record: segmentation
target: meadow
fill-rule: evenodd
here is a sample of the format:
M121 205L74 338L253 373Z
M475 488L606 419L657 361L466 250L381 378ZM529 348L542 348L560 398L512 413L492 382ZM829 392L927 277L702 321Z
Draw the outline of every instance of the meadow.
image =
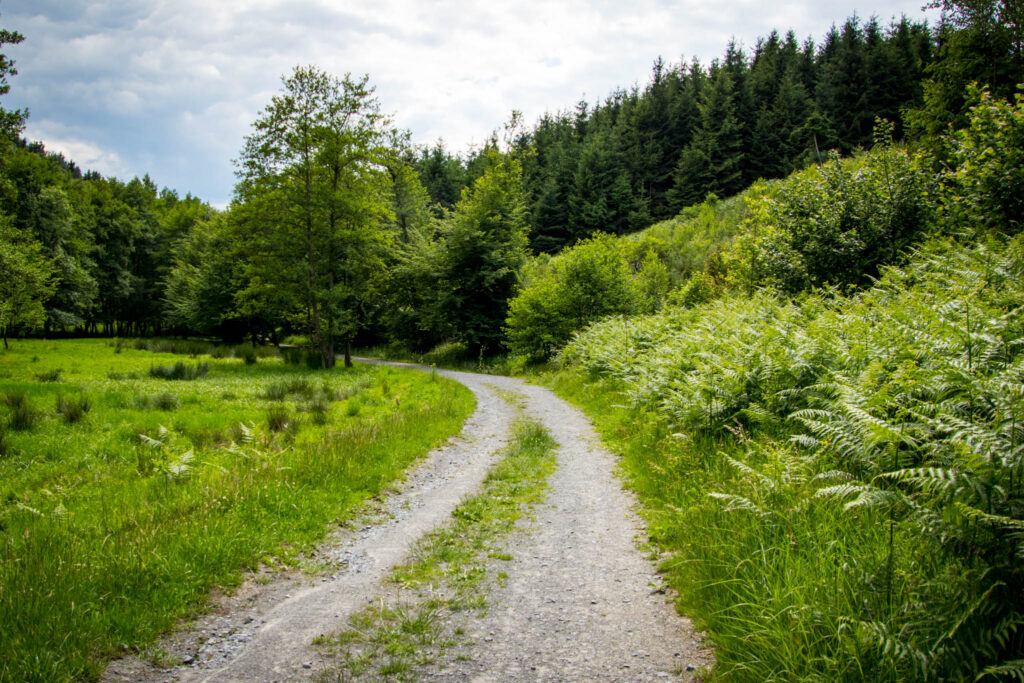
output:
M330 527L351 517L366 499L377 495L419 457L458 431L475 404L468 390L437 375L373 366L317 371L250 348L227 354L203 347L186 348L193 356L148 351L120 341L84 340L50 341L16 341L0 357L0 680L60 680L97 678L110 658L130 652L146 652L158 635L203 607L213 586L232 587L257 566L295 566Z

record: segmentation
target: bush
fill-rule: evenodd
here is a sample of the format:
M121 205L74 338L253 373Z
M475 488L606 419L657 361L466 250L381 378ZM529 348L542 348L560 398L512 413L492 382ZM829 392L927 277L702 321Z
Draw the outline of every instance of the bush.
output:
M667 302L671 305L688 308L705 303L713 299L716 293L715 283L711 277L703 272L696 272L691 275L690 279L679 288L668 295Z
M268 385L264 393L264 397L268 400L278 401L283 400L290 395L294 395L309 398L315 394L316 390L308 379L304 378L294 378L286 381L275 382Z
M944 209L953 220L955 228L973 233L980 227L1010 234L1020 233L1024 214L1024 95L1018 94L1014 105L991 97L988 92L973 86L969 89L969 100L973 102L968 127L947 138L954 166L945 175L951 186L945 197Z
M235 356L242 359L246 365L255 365L258 361L257 349L251 344L243 344L235 347L234 352Z
M275 401L280 401L286 398L288 393L286 385L282 382L275 382L267 386L264 393L264 399Z
M38 421L40 415L24 392L10 392L5 395L5 404L11 408L9 425L13 430L24 431L32 429Z
M280 352L285 364L298 366L303 365L310 369L323 369L323 359L322 355L319 351L306 348L290 347L292 348L282 348Z
M314 424L319 425L323 425L327 423L328 419L328 413L330 405L326 397L321 394L313 396L305 406L305 410L310 413Z
M158 409L164 411L169 411L177 409L179 406L179 401L176 395L169 392L162 392L153 397L152 402L153 406Z
M889 128L881 126L877 146L858 160L842 160L835 154L824 164L792 175L777 184L772 192L752 200L751 212L742 235L726 255L731 279L748 290L767 285L786 293L796 293L814 287L837 285L867 286L878 276L881 265L896 263L910 246L922 239L936 212L931 199L935 194L933 178L921 162L900 147L881 139Z
M537 362L547 359L566 343L576 331L607 315L635 312L642 297L634 285L626 259L620 251L615 239L608 235L599 235L567 250L552 259L548 267L532 276L510 302L505 332L511 352Z
M274 405L267 411L266 418L268 429L272 432L282 432L288 430L292 425L292 420L290 412L284 405Z
M467 360L468 354L468 348L464 343L458 342L446 342L439 345L429 351L422 356L422 363L429 365L438 365L442 366L451 365Z
M683 600L708 621L722 674L764 681L782 670L795 679L838 680L852 671L869 680L979 680L984 672L1018 671L1024 635L1016 625L1024 622L1024 507L1022 429L1024 418L1024 319L1017 313L1024 296L1024 235L1007 242L994 239L982 244L931 243L920 249L906 267L888 267L874 288L850 297L818 292L790 302L761 291L751 296L730 295L703 305L634 319L611 318L591 326L567 346L560 359L583 372L611 379L633 405L629 423L657 422L641 436L626 467L655 511L653 536L671 540ZM778 614L811 615L772 622Z

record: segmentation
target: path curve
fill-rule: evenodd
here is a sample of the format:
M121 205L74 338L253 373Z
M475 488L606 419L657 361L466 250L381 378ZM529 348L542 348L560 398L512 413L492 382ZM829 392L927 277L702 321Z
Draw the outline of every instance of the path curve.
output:
M386 519L325 547L326 554L342 568L332 576L275 593L243 610L233 609L224 628L215 629L187 664L170 671L108 669L107 680L274 681L305 679L318 673L313 638L344 628L347 618L379 593L383 579L422 534L446 521L460 500L477 489L508 437L508 430L517 411L499 396L499 391L511 391L523 396L523 412L544 426L560 446L546 502L536 507L534 525L513 539L513 561L503 567L509 580L490 597L487 615L475 623L472 651L430 676L475 681L542 680L654 680L706 666L712 660L687 620L678 617L663 592L655 588L660 582L634 542L642 527L633 511L634 501L614 476L615 458L604 449L586 417L547 390L515 378L436 370L473 390L478 405L458 438L433 453L410 473L405 488L385 501ZM388 362L394 366L427 370L421 366Z

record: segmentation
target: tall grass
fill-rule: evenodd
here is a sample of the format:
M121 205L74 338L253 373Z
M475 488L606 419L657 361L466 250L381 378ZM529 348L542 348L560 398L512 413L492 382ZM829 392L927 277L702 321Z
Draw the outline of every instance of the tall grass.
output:
M234 586L246 568L291 563L324 534L330 522L346 518L365 499L376 494L416 458L457 430L472 407L472 397L458 385L419 373L368 367L316 372L289 367L273 358L251 366L234 359L209 360L209 372L202 381L178 383L169 395L166 381L148 376L148 367L174 358L91 341L23 342L0 356L0 395L12 397L0 407L0 422L8 425L19 406L51 406L74 399L67 386L76 386L89 403L88 419L72 421L41 415L29 430L2 429L4 443L0 466L0 680L60 680L97 678L109 658L144 647L178 620L200 609L213 585ZM306 410L307 398L296 393L276 402L263 397L274 383L313 386L318 401L327 403L322 420ZM39 383L28 370L33 354L43 363L65 367L64 384ZM285 435L264 426L264 415L271 406L286 408L294 425ZM330 407L351 390L363 399L359 416L351 419Z
M623 452L630 481L646 503L654 539L673 554L665 565L686 609L710 631L722 675L740 679L929 680L1024 676L1024 482L1024 315L1024 239L963 246L944 243L923 247L905 268L890 267L873 289L849 299L828 291L785 302L764 294L731 298L645 318L606 320L581 333L561 356L567 370L554 380L564 393L585 404L607 437Z

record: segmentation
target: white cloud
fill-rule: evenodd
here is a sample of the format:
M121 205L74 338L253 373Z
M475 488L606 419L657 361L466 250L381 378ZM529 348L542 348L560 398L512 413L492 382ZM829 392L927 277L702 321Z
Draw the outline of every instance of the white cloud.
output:
M26 132L30 139L42 141L47 151L62 154L68 159L73 160L82 170L95 170L106 176L112 176L122 178L127 175L127 168L123 160L117 152L102 147L94 142L77 138L61 123L49 121L29 123Z

